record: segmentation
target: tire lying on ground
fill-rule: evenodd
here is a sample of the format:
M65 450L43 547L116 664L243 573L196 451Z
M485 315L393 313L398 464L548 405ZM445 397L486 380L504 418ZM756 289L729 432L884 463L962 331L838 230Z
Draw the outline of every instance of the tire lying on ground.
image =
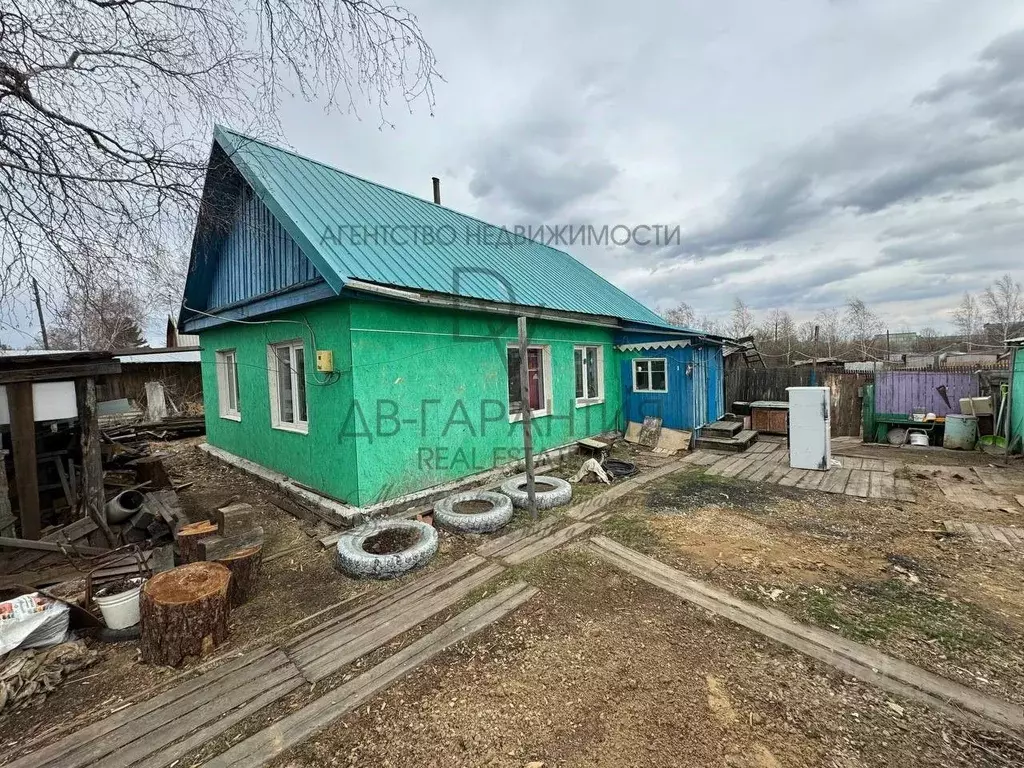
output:
M509 497L500 493L483 491L468 491L450 496L437 502L434 507L434 522L443 529L461 533L486 533L495 531L507 524L513 515L513 506ZM486 507L478 511L465 511L465 505Z
M438 545L437 531L431 525L415 520L390 519L369 522L342 535L337 544L335 566L340 572L359 578L388 579L397 577L427 563L436 553Z
M548 509L567 504L572 498L572 486L567 482L559 478L547 476L536 476L535 481L535 497L537 509ZM529 504L526 486L527 482L526 474L511 478L501 485L501 492L510 498L514 506L518 508L527 508Z

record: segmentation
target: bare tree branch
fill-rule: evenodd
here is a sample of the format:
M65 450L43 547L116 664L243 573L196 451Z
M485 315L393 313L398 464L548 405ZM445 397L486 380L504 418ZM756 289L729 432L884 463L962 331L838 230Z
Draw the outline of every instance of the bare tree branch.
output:
M0 289L8 299L34 275L55 294L70 281L101 274L107 279L163 286L177 295L182 268L208 158L210 126L219 120L261 137L279 134L277 116L282 98L294 92L355 113L363 106L376 106L381 123L394 94L409 104L422 98L432 110L436 61L412 13L380 0L19 0L0 8Z

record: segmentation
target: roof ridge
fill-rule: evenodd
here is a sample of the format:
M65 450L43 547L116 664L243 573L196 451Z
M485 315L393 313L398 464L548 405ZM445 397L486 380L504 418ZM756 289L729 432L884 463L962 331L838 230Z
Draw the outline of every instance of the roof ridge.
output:
M414 194L355 174L319 160L261 139L243 134L226 126L216 125L215 128L249 141L261 144L271 149L291 155L301 160L312 163L362 182L414 200L421 203L438 207L495 229L505 229L511 234L515 234L505 228L486 221L475 216L439 203L434 203L428 199ZM541 242L534 240L536 242L573 258L571 254L567 252Z
M255 144L352 180L397 196L420 206L425 210L443 211L452 216L469 221L496 232L504 232L547 251L547 258L553 258L555 254L589 273L594 278L616 294L643 311L649 316L645 320L633 317L632 321L651 325L667 324L656 312L602 275L583 261L570 253L540 240L504 226L499 226L450 207L434 203L428 199L356 175L321 161L219 124L214 125L214 138L227 152L233 163L245 162L242 142Z

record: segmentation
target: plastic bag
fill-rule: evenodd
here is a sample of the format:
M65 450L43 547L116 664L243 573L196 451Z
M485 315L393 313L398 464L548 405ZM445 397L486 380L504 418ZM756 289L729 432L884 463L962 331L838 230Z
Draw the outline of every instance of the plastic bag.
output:
M69 623L69 608L66 604L52 600L37 593L31 593L0 603L0 656L16 648L35 648L51 646L62 642L67 638Z

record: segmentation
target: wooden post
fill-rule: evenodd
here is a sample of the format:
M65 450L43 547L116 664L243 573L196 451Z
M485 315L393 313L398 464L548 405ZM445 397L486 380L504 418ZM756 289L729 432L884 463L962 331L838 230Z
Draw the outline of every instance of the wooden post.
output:
M102 461L97 413L95 379L90 377L75 380L77 410L80 434L80 446L82 457L81 476L79 486L81 505L86 515L92 519L103 532L110 546L115 547L118 543L106 522Z
M38 485L34 411L32 391L32 384L28 382L17 382L7 385L7 392L11 422L11 430L14 464L15 481L19 503L19 513L22 538L35 540L40 538L41 524Z
M33 291L35 307L37 311L44 351L50 349L44 315L42 311L37 281L34 277L31 279Z
M13 516L9 493L5 461L7 451L0 449L0 535L12 537L16 535L14 524L16 518Z
M527 482L528 503L531 519L536 520L538 515L536 506L531 417L529 394L528 340L527 329L527 319L524 315L518 318L518 344L520 359L520 387L524 451L524 459Z

